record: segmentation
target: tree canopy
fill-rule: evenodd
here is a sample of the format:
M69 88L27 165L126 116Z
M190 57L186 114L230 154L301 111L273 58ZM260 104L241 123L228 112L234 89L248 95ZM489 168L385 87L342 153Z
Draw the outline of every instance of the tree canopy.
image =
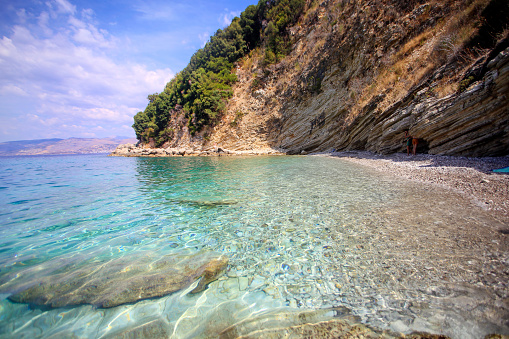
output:
M196 52L191 58L187 67L175 76L166 86L163 92L152 94L148 96L149 103L143 112L139 112L135 115L133 127L138 139L144 143L152 139L160 146L170 139L172 134L168 129L168 125L171 111L181 106L188 121L189 130L193 134L201 130L204 126L213 125L225 111L227 100L233 95L232 86L237 80L236 76L232 71L234 63L255 48L261 46L265 47L265 63L270 64L279 61L287 54L290 43L286 29L297 21L304 8L305 0L260 0L259 4L248 6L240 16L233 19L231 24L224 29L217 30L204 47Z

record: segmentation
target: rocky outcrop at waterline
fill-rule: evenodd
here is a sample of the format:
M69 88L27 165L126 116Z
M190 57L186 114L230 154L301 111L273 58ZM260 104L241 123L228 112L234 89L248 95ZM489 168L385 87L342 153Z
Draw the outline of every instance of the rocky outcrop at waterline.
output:
M174 148L170 147L166 148L148 148L133 144L121 144L109 156L134 157L160 157L183 156L234 156L257 155L280 155L284 153L277 150L269 149L246 150L242 151L237 151L225 149L219 147L194 149L196 148Z
M134 254L114 259L106 260L91 259L83 261L67 261L63 259L57 259L37 265L23 271L4 277L0 283L2 293L14 292L8 299L17 302L49 307L62 307L76 305L89 304L99 307L108 308L145 299L160 297L189 287L194 283L199 281L190 293L195 293L203 291L209 283L215 280L222 275L228 265L228 258L210 251L202 251L195 253L179 253L171 255L159 256L153 253Z

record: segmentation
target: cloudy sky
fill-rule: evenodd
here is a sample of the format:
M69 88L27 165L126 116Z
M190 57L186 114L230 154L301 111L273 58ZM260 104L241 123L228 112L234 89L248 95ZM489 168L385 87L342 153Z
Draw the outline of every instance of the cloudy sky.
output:
M134 115L146 107L148 94L162 91L166 83L189 62L190 57L201 47L217 29L225 27L250 4L256 4L258 0L107 0L0 0L0 141L27 140L49 138L135 136L132 127Z

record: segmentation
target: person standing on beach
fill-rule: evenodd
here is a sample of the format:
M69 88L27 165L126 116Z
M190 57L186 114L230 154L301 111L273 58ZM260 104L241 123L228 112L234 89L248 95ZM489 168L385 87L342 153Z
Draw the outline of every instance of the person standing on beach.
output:
M407 147L407 156L411 155L410 154L410 150L412 145L412 140L413 140L412 136L409 135L409 131L407 130L405 130L405 139Z
M415 157L416 154L416 151L418 143L418 139L417 137L413 137L412 140L413 149L412 153Z

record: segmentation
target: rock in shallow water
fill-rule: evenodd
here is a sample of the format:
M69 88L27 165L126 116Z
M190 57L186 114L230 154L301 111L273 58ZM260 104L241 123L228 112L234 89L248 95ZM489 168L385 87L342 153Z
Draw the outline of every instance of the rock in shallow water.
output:
M9 297L12 301L52 307L60 307L84 304L90 304L100 307L108 308L145 299L163 296L188 287L199 278L198 286L190 293L196 293L205 289L208 283L217 279L226 269L228 262L227 257L208 251L201 251L193 254L180 254L157 256L153 253L136 254L104 262L98 262L94 260L88 260L82 263L65 264L63 259L53 260L17 273L16 278L3 285L1 291L16 289L15 293Z
M302 311L284 310L285 309L276 310L259 314L237 322L221 331L218 336L221 338L282 338L284 333L289 337L293 337L297 338L301 337L295 327L305 324L314 324L323 321L331 320L334 315L333 310Z
M171 334L168 324L164 320L160 319L154 320L136 327L128 329L119 333L115 333L115 334L109 337L118 339L143 338L169 338Z
M338 308L302 311L277 310L256 316L237 322L233 325L223 330L219 333L218 337L223 338L261 338L265 339L270 338L335 338L392 339L408 338L415 339L449 339L445 335L414 332L406 335L388 330L383 330L367 326L361 323L359 318L351 314L347 308L340 307Z

